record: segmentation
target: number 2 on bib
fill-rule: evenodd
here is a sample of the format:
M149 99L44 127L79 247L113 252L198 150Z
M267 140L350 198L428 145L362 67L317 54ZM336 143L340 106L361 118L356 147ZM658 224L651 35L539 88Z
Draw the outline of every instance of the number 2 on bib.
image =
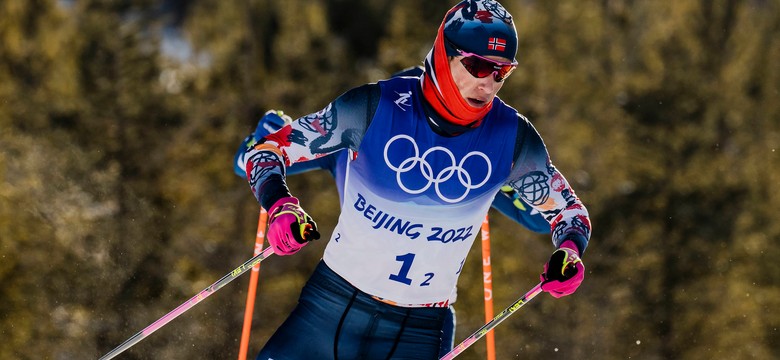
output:
M397 281L407 285L411 285L412 279L408 277L408 275L415 257L415 254L411 253L407 253L407 254L396 256L396 261L401 262L401 267L398 273L389 275L389 280ZM425 280L419 286L430 286L430 280L434 277L434 273L425 273Z

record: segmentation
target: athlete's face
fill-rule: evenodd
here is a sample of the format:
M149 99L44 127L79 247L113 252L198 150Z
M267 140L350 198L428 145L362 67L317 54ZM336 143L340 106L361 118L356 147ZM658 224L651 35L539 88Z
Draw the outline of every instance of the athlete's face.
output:
M450 57L449 64L453 79L461 95L466 102L473 107L482 108L491 102L503 85L504 82L496 82L494 76L486 76L482 78L478 78L472 75L466 69L461 62L462 56ZM489 59L501 62L510 62L510 60L502 57L494 56L487 56Z

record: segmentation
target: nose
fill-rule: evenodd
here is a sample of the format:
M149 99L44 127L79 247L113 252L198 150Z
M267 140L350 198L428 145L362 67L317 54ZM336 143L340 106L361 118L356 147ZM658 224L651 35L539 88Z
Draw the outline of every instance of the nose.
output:
M483 78L479 79L480 80L479 84L479 88L483 90L487 93L492 93L494 92L496 87L500 84L499 82L495 81L495 77L497 74L496 70L492 74Z

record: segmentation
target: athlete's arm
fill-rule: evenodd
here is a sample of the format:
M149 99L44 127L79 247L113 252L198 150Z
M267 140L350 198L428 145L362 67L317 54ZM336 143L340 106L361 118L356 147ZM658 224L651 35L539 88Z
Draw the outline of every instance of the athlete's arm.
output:
M587 209L580 200L564 177L551 162L546 148L541 137L529 121L518 114L519 126L517 148L515 152L515 162L506 185L511 186L521 197L528 204L541 213L550 224L553 245L557 248L567 240L573 241L577 245L580 255L584 252L590 237L591 227Z
M321 111L304 116L283 127L278 131L265 137L254 147L248 150L246 168L252 190L261 205L267 209L280 198L291 196L285 180L287 167L295 163L317 159L347 149L357 150L376 110L380 94L379 84L369 84L348 91L329 104Z

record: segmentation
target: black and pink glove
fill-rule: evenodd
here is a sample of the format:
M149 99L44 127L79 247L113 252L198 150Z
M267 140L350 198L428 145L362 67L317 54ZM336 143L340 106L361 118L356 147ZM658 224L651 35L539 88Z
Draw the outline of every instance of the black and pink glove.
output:
M296 253L310 241L321 238L316 224L312 219L299 205L298 199L294 197L285 197L278 200L269 209L269 219L268 240L277 255L290 255Z
M549 260L544 266L544 272L539 276L542 283L542 290L550 293L553 297L558 298L572 294L577 290L584 278L584 264L580 258L578 249L573 241L567 240L552 254Z

